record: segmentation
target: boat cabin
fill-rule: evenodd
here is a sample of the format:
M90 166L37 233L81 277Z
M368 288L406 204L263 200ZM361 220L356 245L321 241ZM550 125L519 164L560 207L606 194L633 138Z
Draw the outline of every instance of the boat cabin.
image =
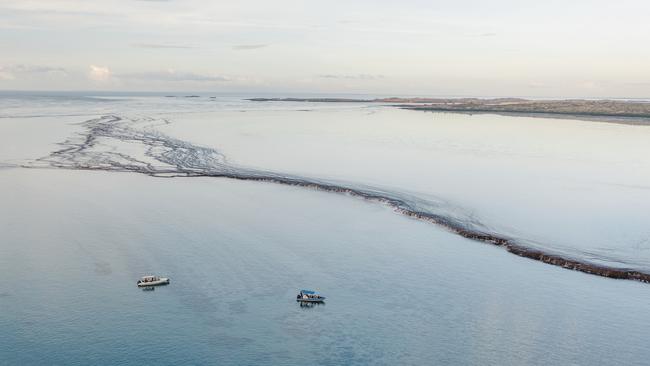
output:
M156 276L143 276L140 281L141 282L147 283L148 282L152 282L159 281L160 279L160 277Z
M317 292L312 290L306 290L302 289L298 294L297 297L297 301L318 302L322 301L326 298Z

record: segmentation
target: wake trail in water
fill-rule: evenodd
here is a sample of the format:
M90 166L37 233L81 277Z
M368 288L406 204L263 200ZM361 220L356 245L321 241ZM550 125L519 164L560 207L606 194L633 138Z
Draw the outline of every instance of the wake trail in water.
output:
M418 195L375 187L279 173L237 166L228 162L225 156L213 148L199 146L167 136L156 130L156 126L171 123L160 118L107 115L102 117L82 122L84 130L60 144L62 148L23 166L33 168L53 168L131 172L145 174L156 177L218 177L250 181L267 182L347 195L386 205L403 215L440 226L462 237L501 247L513 254L569 269L610 278L634 280L650 283L650 274L637 270L611 267L539 249L533 242L515 238L491 230L470 215L440 199L433 197L424 198Z

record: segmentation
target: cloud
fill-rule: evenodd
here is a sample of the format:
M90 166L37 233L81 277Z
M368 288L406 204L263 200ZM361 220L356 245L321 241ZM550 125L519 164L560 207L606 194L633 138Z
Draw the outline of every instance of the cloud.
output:
M18 64L11 67L12 71L19 73L68 73L64 68L60 67L45 66L39 65Z
M36 74L43 75L41 74L58 75L67 76L68 72L64 68L60 67L46 66L41 65L19 64L14 64L16 65L0 66L0 80L13 80L22 76L30 76Z
M179 82L183 81L206 82L227 82L231 80L229 77L220 75L199 74L190 72L182 72L171 69L164 71L154 71L130 73L115 75L122 79L128 79L143 80L156 81Z
M89 67L89 71L88 76L91 80L101 82L105 82L109 80L111 76L111 72L109 68L107 67L98 66L94 65L90 65Z
M361 74L322 74L317 77L328 79L345 79L352 80L350 79L357 80L372 80L383 79L385 75Z
M11 80L15 79L15 78L14 74L10 72L7 68L0 66L0 80Z
M189 49L196 48L193 46L186 45L168 44L146 43L145 43L136 43L131 45L134 47L149 49ZM147 1L151 1L153 0L149 0Z
M263 48L269 46L266 44L247 44L249 45L243 44L245 45L236 45L232 46L232 49L235 50L250 50Z

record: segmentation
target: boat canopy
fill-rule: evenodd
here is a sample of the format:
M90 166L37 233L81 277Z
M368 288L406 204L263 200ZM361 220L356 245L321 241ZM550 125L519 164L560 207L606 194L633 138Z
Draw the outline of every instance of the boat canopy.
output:
M308 290L304 290L304 289L300 291L301 293L310 295L312 294L316 294L316 291Z

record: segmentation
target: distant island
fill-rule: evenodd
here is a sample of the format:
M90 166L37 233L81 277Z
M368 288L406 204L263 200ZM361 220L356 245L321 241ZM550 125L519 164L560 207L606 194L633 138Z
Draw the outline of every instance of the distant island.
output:
M650 123L650 102L611 100L591 100L579 99L557 100L533 100L518 98L494 98L490 99L474 98L408 98L392 97L390 98L363 99L329 98L252 98L247 100L263 102L268 101L298 102L349 103L377 103L390 104L400 108L413 110L443 112L468 113L487 113L525 115L539 115L545 117L570 116L581 119L597 119L613 122L636 123L645 124Z
M326 103L331 102L352 102L363 103L379 101L379 99L360 99L338 98L250 98L245 100L263 102L273 101L286 102L322 102Z

